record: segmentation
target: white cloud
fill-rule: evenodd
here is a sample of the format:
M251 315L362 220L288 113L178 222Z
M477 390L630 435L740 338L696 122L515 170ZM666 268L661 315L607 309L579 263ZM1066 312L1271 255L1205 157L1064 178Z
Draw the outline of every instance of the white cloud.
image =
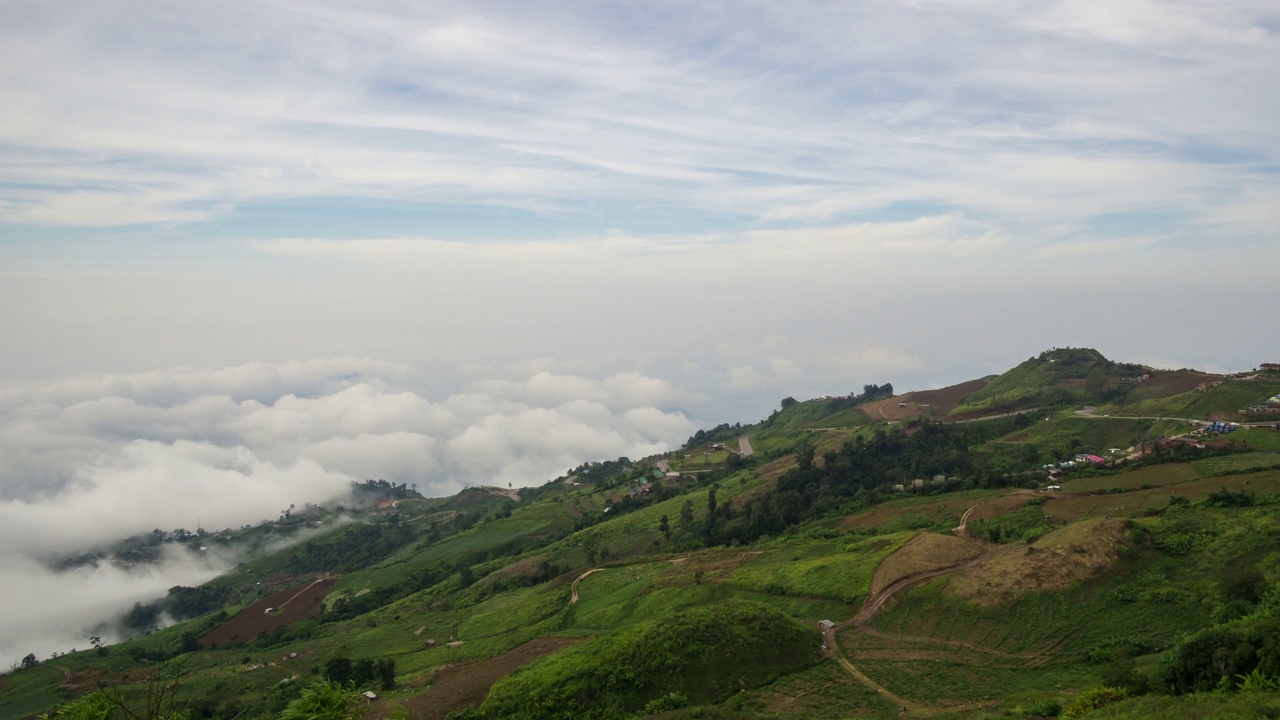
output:
M111 590L90 604L51 603L46 611L30 613L31 629L0 625L0 653L16 651L33 642L45 651L85 644L78 631L128 606L119 603L157 596L174 584L204 580L221 568L175 558L132 574L106 567L57 575L41 569L34 560L87 548L151 529L236 527L274 516L289 505L342 498L353 481L376 478L413 484L428 495L449 495L470 484L538 485L585 460L645 456L679 444L697 428L692 419L670 409L676 403L697 398L664 381L634 372L616 373L603 379L543 371L521 380L487 380L436 403L404 387L405 368L371 360L337 359L273 364L255 363L218 370L181 369L115 376L94 376L12 385L0 391L0 585L0 600L6 608L25 607L30 598L97 583ZM84 621L62 633L52 629L73 615Z
M0 553L0 596L4 600L6 612L0 615L0 659L6 666L29 653L45 659L50 653L89 648L89 636L94 633L108 643L117 641L110 631L95 627L119 616L135 602L147 602L164 595L169 588L178 585L193 586L209 580L227 569L228 565L215 557L196 557L183 550L169 548L159 564L123 569L107 563L55 573L28 558Z

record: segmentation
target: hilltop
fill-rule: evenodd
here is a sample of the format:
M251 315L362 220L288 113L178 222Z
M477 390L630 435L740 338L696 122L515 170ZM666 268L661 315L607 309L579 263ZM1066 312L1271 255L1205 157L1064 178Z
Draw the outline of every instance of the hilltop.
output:
M315 695L323 677L364 691L355 710L370 718L642 717L817 718L1274 717L1280 714L1280 495L1280 416L1268 400L1280 393L1280 372L1268 369L1230 376L1112 362L1093 349L1054 349L1000 374L941 389L896 394L891 384L870 384L846 396L784 401L767 420L701 430L680 450L648 458L583 464L539 488L472 488L449 498L423 498L404 488L367 487L361 507L314 509L280 521L309 528L292 546L272 553L251 534L254 559L200 588L175 588L133 618L141 636L115 645L25 661L0 684L0 720L15 720L109 696L137 710L159 697L189 711L193 720L274 717ZM164 616L184 620L160 629Z

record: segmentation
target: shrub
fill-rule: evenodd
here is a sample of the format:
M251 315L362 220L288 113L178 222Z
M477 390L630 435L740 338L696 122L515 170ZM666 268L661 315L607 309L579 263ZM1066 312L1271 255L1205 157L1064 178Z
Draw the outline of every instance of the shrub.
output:
M1109 687L1101 687L1086 692L1077 697L1061 716L1065 719L1078 718L1089 712L1126 699L1130 695L1127 691L1119 688Z

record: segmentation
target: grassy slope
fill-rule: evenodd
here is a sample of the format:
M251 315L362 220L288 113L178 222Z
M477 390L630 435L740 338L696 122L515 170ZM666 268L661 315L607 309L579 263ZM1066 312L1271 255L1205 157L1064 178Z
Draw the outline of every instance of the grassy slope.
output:
M715 702L740 689L759 686L819 661L817 633L777 610L762 604L735 601L670 613L640 626L612 634L536 662L495 685L484 707L496 717L511 718L575 717L588 718L626 717L644 708L646 703L673 692L697 703ZM725 663L725 657L752 658L752 662Z
M409 520L469 509L491 514L475 527L437 542L415 541L376 565L347 575L338 590L349 595L396 584L437 562L469 562L478 582L464 591L455 576L351 621L324 624L308 639L180 655L164 667L188 672L188 695L256 702L293 673L303 676L332 657L395 658L402 688L386 694L392 704L424 690L413 686L449 664L481 662L540 636L562 634L593 638L511 678L513 696L581 677L642 648L676 641L650 635L675 617L730 631L672 654L681 672L655 669L648 689L684 688L697 703L726 697L723 673L732 667L741 680L743 665L704 662L718 649L751 659L749 685L760 685L715 712L731 716L897 717L897 709L829 662L810 667L811 622L827 617L841 623L856 614L877 564L923 527L946 531L969 505L1007 492L989 489L893 500L847 521L830 517L759 545L667 554L667 542L657 529L662 515L674 526L686 501L701 518L709 493L704 487L573 533L581 513L599 513L616 501L617 489L555 487L544 499L515 505L507 518L492 515L512 502L490 495L435 502L403 515ZM1217 579L1228 569L1280 555L1279 518L1272 505L1263 508L1164 510L1173 491L1198 502L1219 486L1261 492L1280 490L1280 471L1204 477L1266 465L1274 456L1254 453L1064 481L1064 492L1128 490L1119 494L1052 499L1042 507L1050 521L1162 510L1162 516L1137 518L1135 552L1105 575L1060 592L1030 592L1005 605L983 608L948 593L945 578L913 590L872 622L887 638L843 631L840 644L865 672L901 696L931 704L1004 700L1009 708L1026 697L1063 697L1098 683L1098 668L1080 659L1092 648L1125 636L1163 644L1209 623ZM0 720L47 709L63 697L63 671L105 670L118 673L140 667L125 650L173 646L184 625L112 649L107 657L81 651L6 678L0 697ZM803 429L844 420L815 403L799 403L752 430L758 454L780 454L804 441L822 448L877 426L866 424L836 433L809 433ZM1091 449L1114 446L1152 428L1137 422L1064 417L1028 428L1026 437L999 441L1050 445L1077 438ZM522 560L550 560L565 571L551 582L501 591L493 589L506 568ZM612 558L609 569L584 578L579 605L569 606L569 585L588 566L584 546L591 538ZM751 468L718 480L719 503L769 487ZM655 695L635 687L603 697L603 706L635 711ZM223 580L244 587L280 568L279 561L266 561ZM753 661L771 656L752 624L789 639L777 663ZM989 397L1005 402L1027 378L1015 378ZM428 637L442 643L453 637L464 641L456 650L422 648ZM1240 437L1267 451L1270 436L1253 431ZM238 672L245 658L276 664L250 673ZM1172 556L1158 547L1182 547L1184 553ZM299 652L298 660L281 661L285 652ZM684 686L683 674L700 681Z

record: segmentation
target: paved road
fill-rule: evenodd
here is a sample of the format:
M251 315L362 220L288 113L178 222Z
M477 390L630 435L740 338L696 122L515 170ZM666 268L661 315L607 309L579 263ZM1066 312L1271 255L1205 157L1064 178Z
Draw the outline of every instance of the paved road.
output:
M749 457L753 455L753 449L748 435L743 435L738 438L740 453L745 457Z

